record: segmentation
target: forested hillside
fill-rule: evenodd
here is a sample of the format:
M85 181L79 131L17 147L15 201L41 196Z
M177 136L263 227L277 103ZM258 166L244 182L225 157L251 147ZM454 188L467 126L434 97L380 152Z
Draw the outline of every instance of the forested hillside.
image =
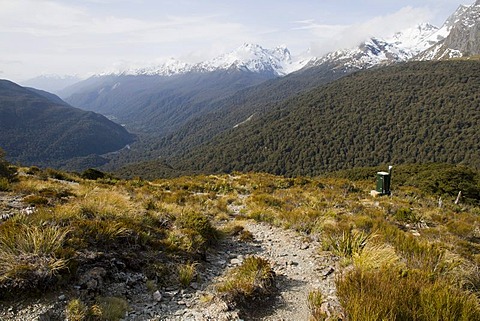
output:
M92 112L87 112L74 108L63 102L57 97L49 93L33 90L19 86L10 81L0 80L0 147L6 151L9 160L26 164L45 166L61 166L66 162L76 157L85 157L93 154L97 155L114 151L122 148L127 144L133 141L133 136L121 126L112 122L103 116Z
M271 107L272 111L264 117L258 118L230 130L178 160L170 163L176 169L210 172L251 171L262 171L287 175L316 175L328 170L334 170L388 163L413 163L436 162L457 163L480 166L480 63L476 61L447 61L443 62L414 62L353 74L324 87L320 87Z
M311 67L283 77L269 80L255 86L251 86L224 97L225 91L219 99L210 102L207 111L190 115L188 120L171 133L160 138L156 137L146 137L142 135L131 150L125 151L110 157L110 162L102 169L107 170L116 170L126 164L146 161L150 164L143 164L142 167L151 165L155 167L153 159L160 157L163 159L182 156L198 146L210 141L217 135L224 132L249 119L261 118L267 113L278 103L292 97L345 76L354 71L354 69L345 68L341 69L332 65L324 64L320 66ZM180 115L185 111L179 111Z

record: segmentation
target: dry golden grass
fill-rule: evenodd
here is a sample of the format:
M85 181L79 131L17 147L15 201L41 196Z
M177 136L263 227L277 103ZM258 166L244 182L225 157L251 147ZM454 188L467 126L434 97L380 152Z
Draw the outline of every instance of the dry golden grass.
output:
M131 254L139 251L151 258L162 252L162 259L150 261L145 270L157 284L179 284L179 268L185 269L182 283L188 284L195 274L186 268L193 262L201 262L201 255L223 234L239 241L251 241L251 236L238 221L230 223L235 208L235 219L251 219L289 228L323 240L323 248L348 259L342 261L346 269L337 283L343 306L351 320L425 320L474 318L480 289L480 243L480 207L470 204L453 205L453 201L444 197L442 207L438 207L438 197L411 186L394 186L396 192L390 197L372 198L368 192L375 186L373 181L352 181L336 178L287 178L266 174L203 175L159 180L151 183L143 180L121 181L84 180L54 171L33 170L30 177L21 176L18 182L9 182L9 189L39 202L33 215L18 215L0 227L12 231L2 234L0 244L0 265L4 276L0 284L8 287L7 283L33 277L24 271L32 271L34 266L50 272L44 274L68 273L67 264L75 262L77 253L84 251L123 251ZM247 293L262 281L247 278L248 272L232 271L219 288L233 296L243 291ZM271 281L271 270L264 261L259 267L247 260L243 268L265 276L265 286ZM98 302L88 313L103 311ZM57 177L75 179L76 183L66 183ZM15 234L26 235L30 241L15 238ZM388 302L384 299L390 292L393 299ZM218 225L224 226L222 233L217 230ZM445 311L439 308L451 304ZM404 304L412 299L411 307ZM394 289L392 279L399 285ZM451 314L456 309L461 312Z
M40 282L49 278L67 267L67 260L61 258L57 258L56 254L62 246L67 235L71 231L67 228L63 228L48 226L42 227L19 224L3 224L1 229L0 238L0 283L11 282L20 288L27 286L25 284Z
M270 263L266 260L260 257L254 256L250 256L245 258L241 265L230 270L225 277L225 279L216 286L217 291L229 302L234 303L240 303L254 299L261 299L267 297L272 294L275 282L275 274L272 269Z

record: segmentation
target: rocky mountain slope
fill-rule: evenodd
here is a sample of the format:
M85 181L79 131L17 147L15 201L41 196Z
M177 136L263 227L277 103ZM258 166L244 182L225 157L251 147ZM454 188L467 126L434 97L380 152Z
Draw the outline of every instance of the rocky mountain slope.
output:
M445 23L439 31L437 36L438 42L419 55L416 59L426 60L430 60L450 58L474 56L480 54L480 1L476 1L476 3L470 6L460 6L457 10Z

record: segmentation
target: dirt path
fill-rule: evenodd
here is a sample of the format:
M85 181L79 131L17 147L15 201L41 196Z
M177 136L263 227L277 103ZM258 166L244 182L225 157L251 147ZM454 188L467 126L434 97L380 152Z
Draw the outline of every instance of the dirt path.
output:
M125 296L131 308L123 321L157 321L161 320L176 321L211 321L254 320L277 321L284 320L307 321L311 317L307 302L309 292L316 289L320 290L326 299L323 307L325 311L338 311L338 304L335 294L334 278L336 262L333 257L319 252L320 245L318 241L307 238L293 231L250 220L238 222L253 234L253 242L243 242L230 238L223 239L220 244L207 253L206 260L199 267L198 280L185 289L173 287L159 289L159 295L152 294L146 287L146 277L140 273L122 273L116 276L117 281L103 291L113 296ZM265 304L257 305L245 311L230 310L225 303L215 296L214 284L230 269L241 264L244 258L250 255L255 255L265 258L270 262L276 275L277 294ZM47 316L61 314L69 297L59 293L50 300L36 304L22 304L0 314L0 318L6 320L20 320L33 319L46 315L48 320L61 320ZM233 208L233 217L239 212L239 208Z
M256 254L269 260L272 264L277 277L277 286L279 294L272 307L263 311L259 311L245 318L255 320L309 320L310 313L307 302L309 292L316 289L320 290L324 295L329 297L328 305L335 305L335 289L333 279L334 273L333 262L330 257L318 255L319 243L313 240L306 239L295 232L259 223L250 222L244 225L261 245L261 250Z
M208 254L205 269L201 274L203 281L199 289L188 294L177 295L168 302L166 310L156 312L155 317L148 320L189 320L193 321L220 320L228 321L233 320L300 321L309 320L310 316L307 300L309 292L316 289L320 290L326 298L324 309L329 312L338 307L334 287L335 261L331 256L318 254L319 244L316 240L307 239L296 232L253 221L242 222L246 230L254 235L254 241L244 243L231 240L225 240L217 248ZM218 299L214 299L208 303L202 302L202 297L214 291L213 286L225 271L240 264L244 258L250 255L257 255L270 261L276 274L276 280L277 294L272 300L243 311L229 311L225 303Z

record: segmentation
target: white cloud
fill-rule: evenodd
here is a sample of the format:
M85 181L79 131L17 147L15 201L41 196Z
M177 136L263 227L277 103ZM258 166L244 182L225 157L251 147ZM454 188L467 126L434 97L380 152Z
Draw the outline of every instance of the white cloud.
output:
M0 58L22 57L26 65L31 64L30 72L38 72L40 68L53 67L57 63L58 69L67 65L68 58L71 57L70 68L96 68L100 64L110 64L114 61L139 60L154 60L160 57L185 55L197 59L211 58L213 48L228 47L236 46L247 40L256 40L253 30L239 23L225 21L220 15L172 15L160 14L153 19L142 19L102 14L90 11L85 7L71 6L52 1L42 0L0 0L0 35L5 35L4 39L9 41L0 41ZM74 61L72 57L80 57L81 63ZM74 70L75 74L83 71ZM17 68L14 74L20 73ZM201 52L193 54L197 50Z
M312 42L312 53L315 55L322 55L335 50L340 49L351 48L372 37L388 37L399 31L423 22L428 22L432 17L432 12L425 8L415 8L407 6L392 14L372 18L365 22L358 24L346 26L338 25L316 25L310 22L308 24L316 40Z
M431 11L406 5L414 2L402 1L406 7L391 14L376 17L364 22L349 26L346 22L379 11L383 0L370 0L345 7L345 2L339 1L336 9L344 14L340 17L330 14L334 0L315 3L305 0L298 2L248 1L235 3L216 0L195 1L187 0L0 0L0 67L4 72L4 76L19 79L33 77L40 73L61 73L82 74L107 68L115 62L141 61L154 62L173 56L188 62L196 62L211 58L247 42L258 43L269 48L284 43L296 54L306 49L310 45L314 54L319 55L341 48L352 47L372 36L385 36L420 22L430 21ZM369 5L379 10L363 9L359 12L360 4ZM4 63L5 61L19 61L15 64ZM434 0L422 0L423 5ZM457 0L438 0L443 3ZM289 18L297 21L289 22Z

